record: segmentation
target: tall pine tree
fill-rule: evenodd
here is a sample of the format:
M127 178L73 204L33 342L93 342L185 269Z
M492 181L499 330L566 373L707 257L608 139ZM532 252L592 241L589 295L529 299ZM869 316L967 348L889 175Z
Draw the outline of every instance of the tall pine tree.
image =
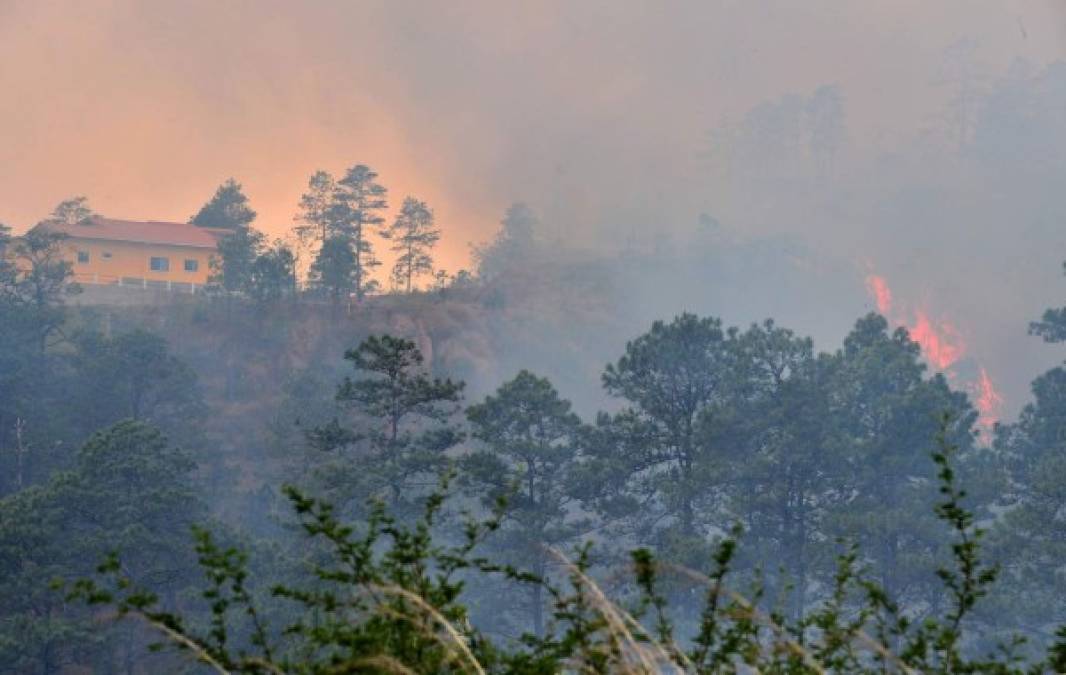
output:
M394 286L404 288L407 293L411 293L413 280L419 276L431 273L433 269L432 249L440 239L440 230L434 227L434 214L424 202L408 196L404 201L400 211L391 227L382 233L384 237L393 241L392 250L399 254L393 267L392 278Z
M647 541L659 539L666 545L688 548L705 539L712 524L705 516L718 498L713 480L716 458L700 428L705 418L725 406L735 386L735 330L723 330L719 319L682 314L669 323L656 321L649 332L628 343L624 355L614 364L608 365L602 379L607 392L624 400L627 407L613 416L601 415L591 448L611 476L619 476L621 483L610 490L617 496L628 495L642 506L630 515L635 531Z
M501 497L508 499L506 517L496 544L507 562L528 569L541 578L546 577L550 555L547 547L564 547L592 527L592 521L578 514L583 509L573 477L578 474L578 446L582 424L568 401L562 399L548 380L524 370L481 403L468 408L467 416L471 424L473 437L483 444L483 448L465 458L464 468L489 508ZM542 585L536 584L530 587L530 614L535 635L543 636L545 607Z
M375 257L372 243L368 237L372 232L381 228L385 221L382 214L387 207L386 188L377 182L378 174L365 165L355 165L338 181L334 199L327 216L327 229L332 236L342 236L350 240L355 262L353 273L354 292L361 301L368 292L373 290L374 285L370 276L372 268L380 264Z
M434 485L447 463L446 452L462 440L462 434L452 420L459 410L464 386L462 382L432 377L427 371L422 353L413 341L387 335L370 337L344 355L356 371L356 377L347 378L337 391L337 401L352 412L349 425L336 420L310 433L312 450L327 452L331 460L319 462L314 479L336 503L357 509L371 495L383 498L401 513L412 514L427 487Z
M330 210L334 203L337 187L336 182L332 175L320 169L312 175L308 182L308 190L300 197L299 212L295 218L298 224L294 228L297 240L305 247L319 250L330 234Z

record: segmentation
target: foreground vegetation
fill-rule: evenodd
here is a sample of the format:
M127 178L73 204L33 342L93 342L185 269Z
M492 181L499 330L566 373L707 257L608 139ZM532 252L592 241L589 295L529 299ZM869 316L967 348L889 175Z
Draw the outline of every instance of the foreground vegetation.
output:
M942 614L914 622L857 564L859 553L853 549L839 556L831 589L825 600L795 622L776 611L762 612L754 602L729 589L729 576L738 541L731 536L718 542L709 576L682 567L678 570L702 586L704 599L696 634L680 642L659 580L665 566L646 548L631 552L633 597L629 608L610 600L589 575L589 548L582 548L573 562L554 547L547 550L566 570L563 585L476 554L483 539L500 528L506 505L490 521L467 521L460 545L441 544L432 536L446 499L447 479L426 501L423 516L409 527L390 516L382 502L373 503L366 521L353 526L339 521L332 506L286 489L307 538L325 544L309 578L299 585L272 583L270 595L296 605L295 620L280 628L266 622L249 588L264 583L248 575L246 554L237 548L221 548L209 532L196 529L197 553L209 585L200 592L210 607L209 629L198 634L183 617L160 608L159 596L137 586L114 556L98 568L104 581L75 581L67 598L116 608L119 616L139 618L159 632L166 644L184 651L218 673L443 673L447 672L506 673L710 673L743 671L805 673L835 672L1016 673L1066 670L1066 626L1044 661L1028 663L1017 654L1025 639L1019 635L995 654L974 658L967 655L964 622L999 572L980 560L984 530L974 526L974 516L961 505L966 494L957 487L950 459L956 451L941 434L933 458L939 469L939 493L935 514L950 527L953 565L936 570L949 596ZM544 635L525 634L519 647L502 648L473 626L462 600L463 586L478 584L485 575L499 575L545 591L551 597L552 619Z

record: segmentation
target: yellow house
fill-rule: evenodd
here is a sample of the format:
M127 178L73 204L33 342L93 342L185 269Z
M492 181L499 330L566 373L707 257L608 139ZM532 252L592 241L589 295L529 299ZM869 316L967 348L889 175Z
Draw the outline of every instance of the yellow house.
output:
M125 221L94 216L75 224L49 221L36 226L52 232L60 232L68 236L61 242L64 258L72 264L74 279L77 283L135 286L196 292L207 283L211 272L211 259L217 252L217 241L224 232L183 223Z

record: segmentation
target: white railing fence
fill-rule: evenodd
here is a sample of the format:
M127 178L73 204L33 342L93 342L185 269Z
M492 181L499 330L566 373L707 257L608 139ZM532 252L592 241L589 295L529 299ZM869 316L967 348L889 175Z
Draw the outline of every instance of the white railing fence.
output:
M166 280L150 279L139 277L130 277L107 275L95 273L74 273L73 280L78 283L82 284L119 287L134 290L148 290L192 294L202 293L205 285L189 282L181 282Z

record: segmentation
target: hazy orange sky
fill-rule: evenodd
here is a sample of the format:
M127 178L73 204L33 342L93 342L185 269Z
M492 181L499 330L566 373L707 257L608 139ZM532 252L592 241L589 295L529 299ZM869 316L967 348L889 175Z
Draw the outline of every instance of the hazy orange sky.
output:
M0 220L21 229L31 225L67 195L86 194L97 211L114 217L186 220L228 176L240 180L260 215L257 226L276 236L285 233L309 173L320 168L338 173L354 162L377 168L395 206L409 193L430 202L444 231L443 259L449 269L466 264L469 243L489 237L503 208L517 198L532 202L559 233L570 234L623 213L655 223L662 214L701 208L700 179L693 169L697 146L708 129L769 97L838 82L847 97L850 132L865 146L880 146L926 122L939 103L932 79L946 47L966 36L980 42L982 58L998 65L1020 57L1040 64L1061 56L1066 29L1058 0L885 0L853 2L759 0L482 2L209 0L162 2L126 0L0 0Z

